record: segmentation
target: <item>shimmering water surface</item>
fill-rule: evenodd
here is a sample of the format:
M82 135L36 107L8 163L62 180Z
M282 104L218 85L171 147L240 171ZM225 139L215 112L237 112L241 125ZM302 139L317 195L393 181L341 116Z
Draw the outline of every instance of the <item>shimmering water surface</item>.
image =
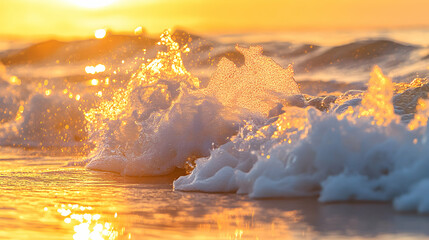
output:
M173 190L172 182L177 176L131 178L108 172L90 171L78 166L67 166L68 162L75 161L80 158L67 156L51 157L42 156L44 152L3 148L0 163L0 239L345 239L425 239L429 238L428 216L395 212L390 204L372 203L353 203L321 204L311 198L251 200L247 196L232 194L217 194L178 192Z

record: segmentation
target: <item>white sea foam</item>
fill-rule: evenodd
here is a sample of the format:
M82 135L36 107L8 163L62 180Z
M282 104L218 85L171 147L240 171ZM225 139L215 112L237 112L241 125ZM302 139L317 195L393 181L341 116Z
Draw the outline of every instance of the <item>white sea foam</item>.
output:
M398 116L394 114L391 101L393 89L390 80L382 75L380 69L375 69L368 91L363 97L362 106L348 106L341 115L333 111L326 113L310 108L285 107L285 114L280 115L278 121L265 125L251 125L244 129L231 141L212 151L210 157L198 159L196 166L190 175L181 177L174 182L174 189L184 191L225 192L235 192L239 194L247 194L253 198L312 196L319 196L320 202L345 201L394 201L394 205L397 210L413 210L421 212L429 212L429 200L424 191L428 186L429 172L428 131L424 120L416 124L416 119L408 125L399 122ZM427 117L427 108L421 108L415 119Z
M4 124L0 130L0 141L2 145L40 147L59 147L83 145L83 141L88 137L85 131L85 121L83 113L79 109L78 103L74 100L62 95L53 95L47 96L43 94L35 94L29 99L28 103L20 107L18 114L16 118Z
M137 122L135 118L118 121L111 121L108 126L109 130L107 134L103 135L102 148L97 151L96 155L90 158L90 162L86 167L93 169L117 172L130 176L143 176L168 174L176 168L184 168L188 160L197 157L208 155L212 145L218 145L224 143L228 137L234 134L237 128L237 114L230 112L215 99L186 92L182 92L178 98L168 109L155 111L147 119ZM125 125L120 124L125 121Z

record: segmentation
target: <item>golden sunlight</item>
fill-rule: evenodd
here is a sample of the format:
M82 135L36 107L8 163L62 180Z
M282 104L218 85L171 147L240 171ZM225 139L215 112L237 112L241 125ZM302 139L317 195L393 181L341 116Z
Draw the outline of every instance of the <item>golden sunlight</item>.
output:
M69 0L67 1L71 2L76 5L86 8L92 8L92 9L105 7L115 2L117 0Z
M0 239L116 240L285 239L397 239L403 236L413 240L429 240L429 46L429 0L98 0L0 0L0 68Z

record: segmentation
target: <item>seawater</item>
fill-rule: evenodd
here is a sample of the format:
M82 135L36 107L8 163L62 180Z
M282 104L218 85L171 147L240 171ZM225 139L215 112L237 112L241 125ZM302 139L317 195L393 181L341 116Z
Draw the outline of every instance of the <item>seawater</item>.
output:
M372 33L363 38L358 33L345 42L286 41L284 36L270 39L245 35L200 37L181 31L166 31L158 39L143 35L133 36L111 35L106 38L65 42L53 40L11 48L0 53L1 64L0 143L2 147L2 202L6 230L0 231L2 237L14 239L43 235L54 239L201 238L228 239L272 239L356 238L424 238L428 234L421 225L428 224L424 214L429 213L429 199L426 194L429 185L427 143L428 85L427 80L429 55L428 46L421 42L411 41L399 33ZM375 217L369 228L363 212ZM425 30L414 32L416 36L425 35Z
M427 216L412 214L397 214L389 204L369 203L357 203L320 204L313 198L304 198L253 200L244 195L195 193L173 191L172 182L178 175L139 178L122 176L112 173L88 170L82 167L70 167L63 164L69 161L75 161L77 157L63 156L52 157L52 151L48 152L2 148L0 167L1 210L0 215L0 239L203 239L376 239L426 239L429 234L427 227Z

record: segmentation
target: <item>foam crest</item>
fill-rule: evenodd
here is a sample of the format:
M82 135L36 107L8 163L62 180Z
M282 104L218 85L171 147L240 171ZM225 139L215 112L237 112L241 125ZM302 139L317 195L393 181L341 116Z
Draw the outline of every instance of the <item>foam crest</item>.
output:
M229 142L212 151L210 157L198 159L195 169L188 176L182 176L174 182L174 189L184 191L225 192L234 192L256 198L318 196L320 202L351 201L393 201L397 210L428 212L428 200L425 196L429 169L427 131L426 122L421 118L427 117L426 102L420 102L415 119L409 125L399 122L399 116L394 114L392 101L393 85L390 79L384 76L379 68L375 67L371 76L368 91L355 97L362 100L362 104L350 105L345 101L340 104L347 104L346 110L339 114L334 111L323 112L310 108L286 107L276 121L260 125L252 124L241 129L239 134ZM339 107L335 104L330 109Z

